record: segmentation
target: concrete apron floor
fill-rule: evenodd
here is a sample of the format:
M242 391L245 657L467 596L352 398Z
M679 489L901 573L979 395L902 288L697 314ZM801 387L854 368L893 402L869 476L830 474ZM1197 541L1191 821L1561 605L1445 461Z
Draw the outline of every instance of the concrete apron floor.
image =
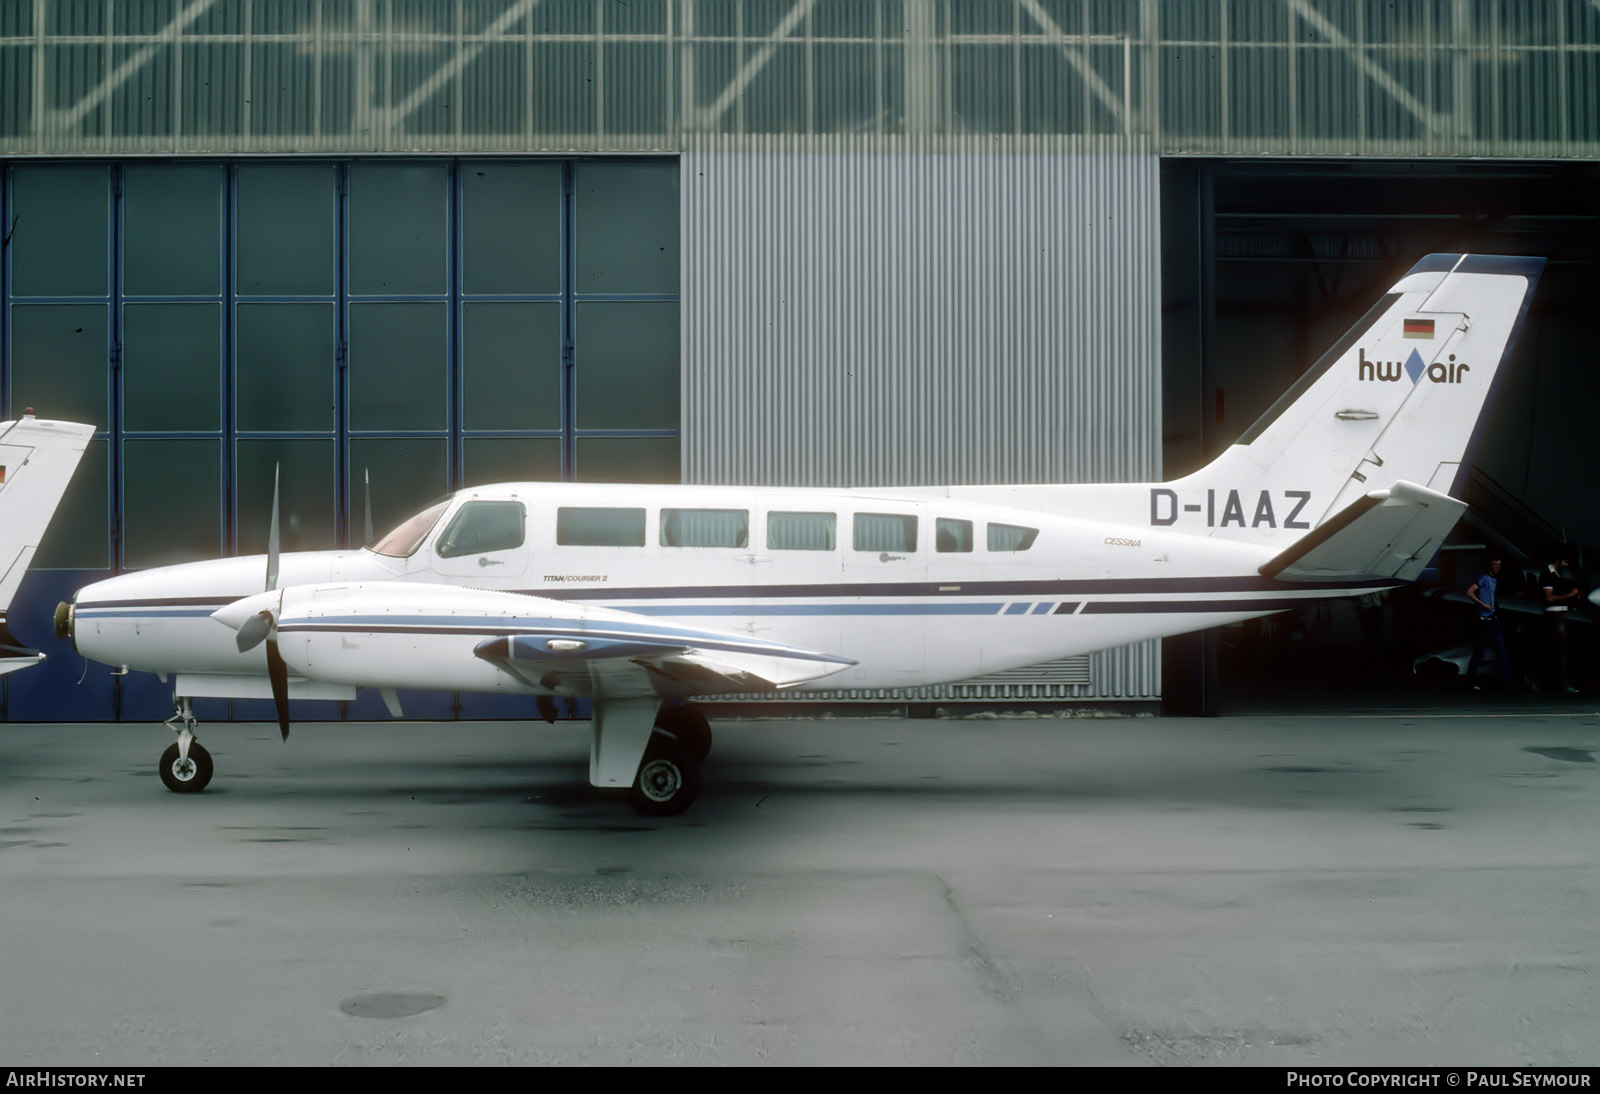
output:
M303 724L282 744L273 725L202 726L218 772L207 793L183 797L163 790L153 766L172 735L157 725L0 725L0 1060L8 1065L665 1063L1467 1065L1600 1064L1593 1023L1600 1006L1599 714L1578 704L1501 711L1459 701L1452 709L1233 717L719 722L701 799L683 818L646 819L587 783L585 723Z

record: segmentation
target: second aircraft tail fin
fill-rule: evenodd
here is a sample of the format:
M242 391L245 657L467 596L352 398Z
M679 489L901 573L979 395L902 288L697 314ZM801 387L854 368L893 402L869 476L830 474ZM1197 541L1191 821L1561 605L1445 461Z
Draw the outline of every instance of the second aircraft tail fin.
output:
M30 414L17 421L0 422L0 674L35 664L40 656L17 641L7 625L6 613L94 431L93 426L67 422L39 420Z

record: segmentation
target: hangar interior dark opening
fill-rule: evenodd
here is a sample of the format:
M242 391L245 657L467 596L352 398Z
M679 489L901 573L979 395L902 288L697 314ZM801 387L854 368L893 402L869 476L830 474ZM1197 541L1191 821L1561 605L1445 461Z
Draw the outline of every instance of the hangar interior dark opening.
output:
M1437 560L1437 575L1376 605L1332 604L1307 613L1165 640L1163 692L1169 712L1214 714L1246 706L1297 704L1348 695L1353 672L1378 691L1397 696L1418 691L1415 663L1429 651L1470 642L1468 608L1440 596L1464 588L1489 549L1505 553L1507 570L1531 574L1556 543L1573 543L1581 588L1588 591L1600 553L1600 485L1592 473L1594 409L1600 402L1600 374L1589 324L1600 265L1600 164L1420 161L1252 161L1166 159L1162 166L1163 478L1195 471L1229 445L1419 257L1440 251L1544 256L1548 261L1469 473L1465 499L1473 507ZM1593 625L1574 626L1572 663L1581 688L1592 638ZM1536 655L1536 643L1518 631L1511 656L1518 675Z

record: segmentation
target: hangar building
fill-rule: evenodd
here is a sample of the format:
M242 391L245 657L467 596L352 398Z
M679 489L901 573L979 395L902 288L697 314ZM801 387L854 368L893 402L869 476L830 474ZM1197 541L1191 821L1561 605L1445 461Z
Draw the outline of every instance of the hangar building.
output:
M163 718L171 704L156 678L90 670L47 632L54 602L113 571L263 548L272 465L282 465L287 550L361 542L367 494L380 531L443 492L475 482L543 478L860 486L1155 479L1185 473L1236 436L1417 256L1442 249L1537 254L1551 259L1471 488L1571 536L1600 543L1590 440L1599 382L1585 329L1600 239L1600 4L1585 0L90 0L21 0L0 6L0 419L23 412L94 422L98 434L11 618L18 635L54 655L45 666L4 678L0 709L8 720ZM1155 701L1163 692L1161 647L1150 642L970 684L836 700ZM1167 650L1168 694L1205 689L1206 643L1176 641ZM436 717L511 712L475 696L408 699ZM202 717L265 717L245 702Z

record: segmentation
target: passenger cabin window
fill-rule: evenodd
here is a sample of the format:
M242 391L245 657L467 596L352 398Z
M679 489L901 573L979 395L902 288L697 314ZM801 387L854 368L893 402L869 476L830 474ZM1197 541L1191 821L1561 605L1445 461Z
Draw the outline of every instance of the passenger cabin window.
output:
M441 559L508 550L522 546L525 539L525 511L522 503L514 501L469 501L461 507L440 536L435 547L435 555Z
M987 527L988 550L992 552L1018 552L1028 550L1032 545L1038 534L1038 529L990 522Z
M659 536L660 545L671 547L734 548L748 548L748 511L724 509L668 509L662 509Z
M645 510L641 508L592 508L562 507L557 510L557 544L566 546L642 547L645 543Z
M941 518L936 522L936 550L941 553L966 553L973 551L973 526L971 521Z
M832 513L775 511L768 514L767 525L767 548L775 550L833 551L836 543L836 516Z
M369 545L369 549L378 554L393 557L407 557L414 553L448 507L451 501L447 498L410 517L384 536Z
M912 552L916 550L917 517L908 515L871 513L859 513L854 516L853 547L858 551L891 552Z

